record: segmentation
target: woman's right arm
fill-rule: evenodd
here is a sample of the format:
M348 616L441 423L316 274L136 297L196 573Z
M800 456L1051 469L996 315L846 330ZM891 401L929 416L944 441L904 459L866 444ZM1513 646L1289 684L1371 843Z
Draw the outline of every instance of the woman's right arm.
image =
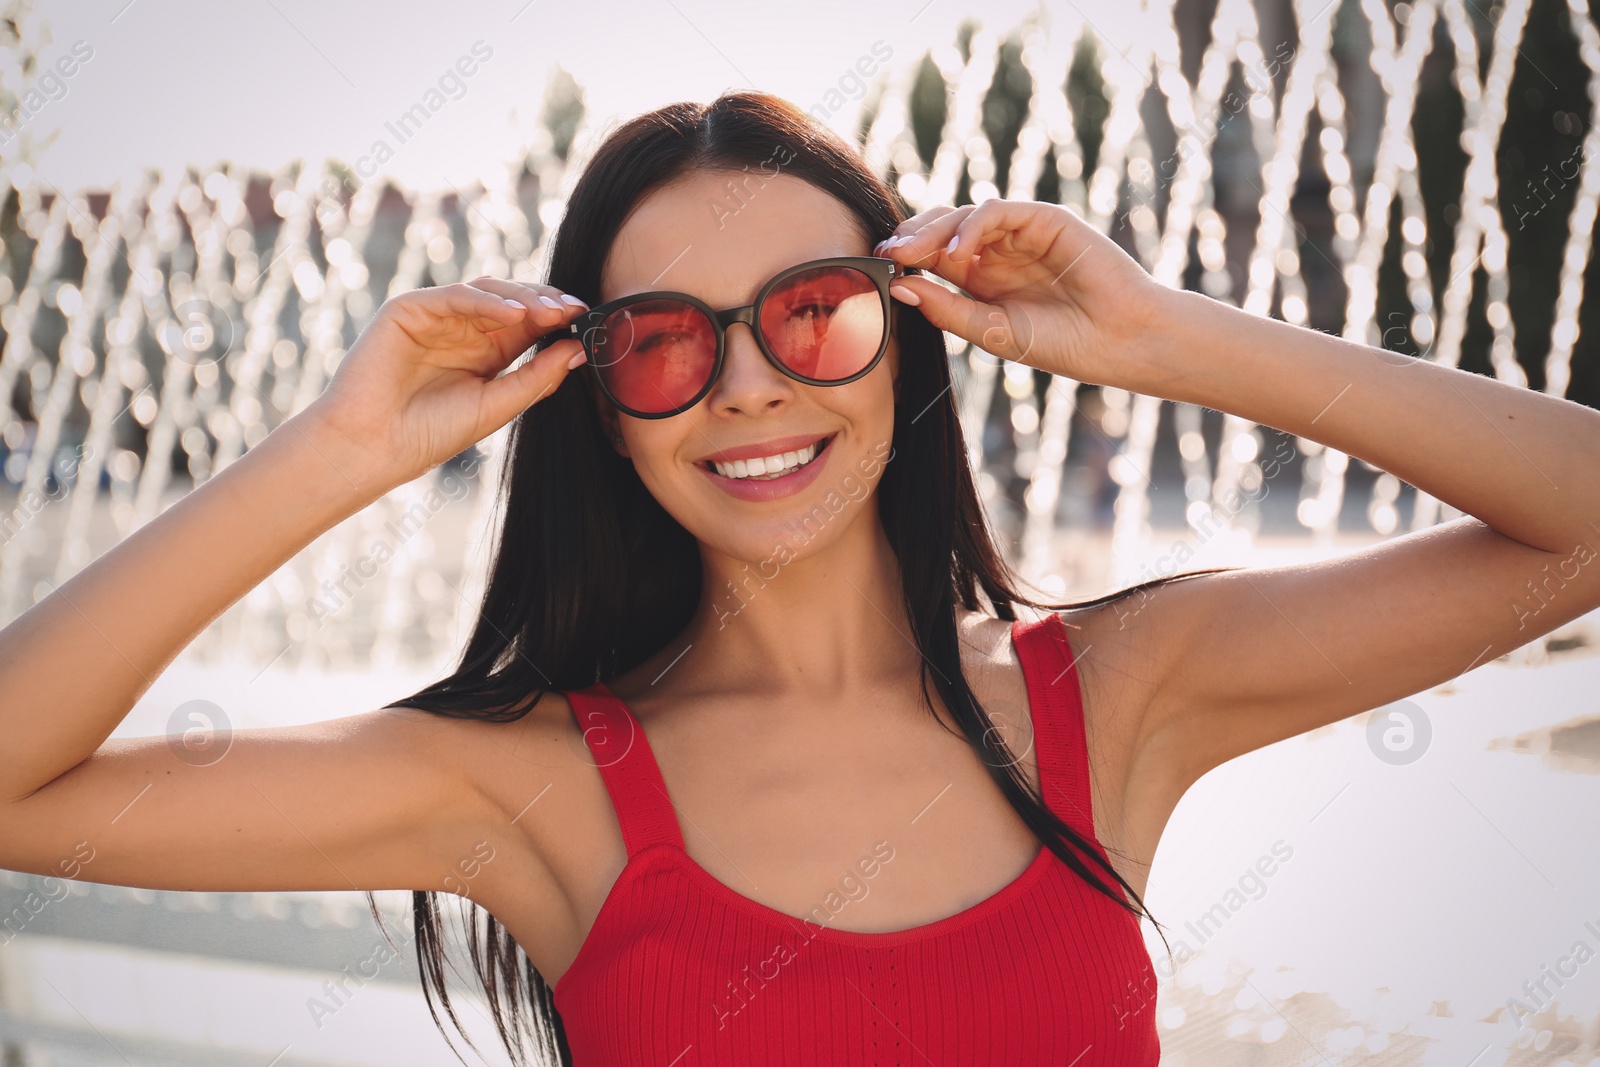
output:
M473 283L418 290L390 299L358 338L324 393L240 458L123 540L0 632L0 868L162 889L219 890L438 888L439 873L471 853L476 830L500 815L474 781L471 753L483 728L408 709L381 710L308 725L235 731L223 756L210 764L188 757L178 737L108 738L154 680L208 624L316 537L387 492L463 451L559 385L577 342L559 341L511 373L500 374L541 334L570 320L572 305L548 310L537 299L558 291L481 278ZM533 310L505 302L513 295Z

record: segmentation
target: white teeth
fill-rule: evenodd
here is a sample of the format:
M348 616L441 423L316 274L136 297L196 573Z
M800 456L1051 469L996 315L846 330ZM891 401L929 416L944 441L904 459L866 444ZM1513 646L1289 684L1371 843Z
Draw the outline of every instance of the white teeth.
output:
M777 455L746 460L737 460L727 463L712 461L713 468L724 477L735 478L767 478L789 473L815 458L821 441L799 450L782 453Z

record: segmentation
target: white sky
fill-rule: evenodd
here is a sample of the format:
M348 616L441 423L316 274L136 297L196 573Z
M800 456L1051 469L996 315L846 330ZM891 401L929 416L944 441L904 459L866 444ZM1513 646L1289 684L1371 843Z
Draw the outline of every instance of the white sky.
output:
M49 101L27 124L35 134L57 133L37 162L40 175L62 189L103 184L145 166L205 165L225 159L273 169L297 157L315 161L331 154L353 162L385 134L384 125L413 105L479 39L493 50L458 99L452 99L379 171L410 183L469 180L479 168L500 158L538 118L553 64L562 63L584 87L591 116L625 117L677 99L709 99L724 89L754 87L777 93L809 109L879 40L893 50L892 63L913 62L932 44L949 44L962 17L980 9L968 0L815 0L783 4L725 0L505 0L449 5L406 0L378 5L285 0L245 0L237 5L116 0L76 3L54 0L39 7L52 30L42 58L49 64L82 39L94 53L68 81L66 96ZM984 0L981 18L1002 30L1041 5L1064 21L1076 16L1070 0ZM1121 37L1127 4L1084 0L1079 8L1100 29ZM838 118L849 124L858 105L852 100Z

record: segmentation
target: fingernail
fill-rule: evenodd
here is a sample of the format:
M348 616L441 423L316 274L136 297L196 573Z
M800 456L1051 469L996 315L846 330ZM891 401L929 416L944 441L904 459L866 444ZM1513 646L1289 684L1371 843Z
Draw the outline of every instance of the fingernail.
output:
M587 306L585 301L569 294L563 294L560 298L561 301L570 305L582 307Z
M508 298L503 298L504 303L514 308L525 311L529 309L524 304L514 299Z
M557 301L545 295L540 295L539 298L540 302L553 309L559 309L561 305Z
M890 294L906 303L914 306L920 304L920 297L915 291L903 286L891 286L889 290Z
M952 237L945 250L946 254L951 254L956 250L959 239L959 234Z
M580 350L567 362L567 369L571 370L575 369L586 361L587 356L585 351Z

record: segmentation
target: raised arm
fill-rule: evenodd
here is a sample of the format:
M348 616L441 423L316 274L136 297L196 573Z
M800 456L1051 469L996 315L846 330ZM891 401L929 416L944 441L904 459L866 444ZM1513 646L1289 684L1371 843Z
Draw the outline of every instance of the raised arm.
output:
M1466 513L1464 517L1325 562L1207 574L1157 587L1127 623L1141 650L1126 680L1136 687L1119 730L1170 778L1188 783L1229 758L1440 684L1600 605L1600 412L1576 403L1252 314L1202 295L1160 286L1114 243L1065 208L1038 202L993 200L977 206L933 208L899 227L910 238L880 253L930 270L965 290L959 294L922 277L897 281L892 290L910 290L930 320L1002 357L1093 383L1210 407L1314 440L1365 460Z
M1162 650L1165 675L1146 730L1167 735L1194 776L1245 752L1436 686L1549 632L1600 604L1600 413L1564 399L1248 313L1196 293L1173 292L1151 335L1156 349L1142 392L1198 403L1315 440L1368 462L1467 514L1324 562L1211 574L1158 589L1148 605L1150 637Z
M559 342L510 373L500 374L541 333L568 320L573 304L547 309L528 288L483 278L476 282L415 291L389 300L350 350L325 392L248 452L40 601L0 633L0 868L155 888L216 890L437 888L441 870L472 850L474 829L497 814L470 772L482 730L406 709L373 712L306 726L237 731L219 761L185 760L166 737L107 740L143 693L189 642L232 604L321 533L384 494L465 449L556 387L579 345ZM94 856L76 875L62 868L87 848ZM501 292L515 292L532 307L507 302Z

